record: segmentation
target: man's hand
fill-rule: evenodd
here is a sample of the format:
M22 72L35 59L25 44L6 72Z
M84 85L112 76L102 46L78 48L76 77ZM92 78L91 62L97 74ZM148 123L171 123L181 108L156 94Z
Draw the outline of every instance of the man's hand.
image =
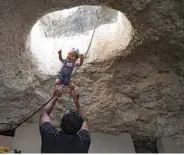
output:
M60 86L56 86L54 92L53 93L53 97L59 98L60 96L61 98L62 92L62 87Z

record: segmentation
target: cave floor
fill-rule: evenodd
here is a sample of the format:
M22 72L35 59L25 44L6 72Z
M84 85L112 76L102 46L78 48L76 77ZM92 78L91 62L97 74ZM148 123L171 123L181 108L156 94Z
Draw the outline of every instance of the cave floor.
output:
M135 149L133 143L133 141L130 135L131 134L125 133L120 136L115 136L108 134L95 133L91 133L91 143L89 151L89 153L135 153ZM7 137L6 145L11 146L12 150L16 149L17 150L21 150L22 153L40 153L41 143L41 141L39 133L39 128L38 124L33 124L27 123L20 127L16 130L15 137L11 138L12 137Z
M40 153L41 143L41 138L39 132L39 125L34 123L25 123L17 129L15 133L15 137L10 137L0 136L0 147L5 146L9 147L12 150L16 149L17 151L21 150L21 153ZM91 133L91 143L89 151L89 153L136 153L133 140L130 134L128 133L123 133L122 135L116 136L108 134L96 133ZM181 153L183 152L180 147L173 143L172 143L171 139L161 139L157 141L157 145L158 153Z

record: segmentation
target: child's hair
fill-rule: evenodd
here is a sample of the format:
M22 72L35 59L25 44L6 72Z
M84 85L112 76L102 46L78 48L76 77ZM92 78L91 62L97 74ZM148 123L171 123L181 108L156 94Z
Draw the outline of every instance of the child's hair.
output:
M78 60L79 56L79 50L74 48L73 47L72 51L76 52L76 57Z

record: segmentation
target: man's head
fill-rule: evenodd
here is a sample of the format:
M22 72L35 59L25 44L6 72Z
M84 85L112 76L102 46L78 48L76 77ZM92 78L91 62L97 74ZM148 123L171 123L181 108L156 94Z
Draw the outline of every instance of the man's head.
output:
M67 59L70 61L76 61L79 57L79 51L78 50L73 48L68 54Z
M83 123L83 119L82 118L77 111L71 110L69 110L65 112L62 118L62 120L60 126L60 127L63 131L65 133L69 135L76 135L77 133L81 128Z

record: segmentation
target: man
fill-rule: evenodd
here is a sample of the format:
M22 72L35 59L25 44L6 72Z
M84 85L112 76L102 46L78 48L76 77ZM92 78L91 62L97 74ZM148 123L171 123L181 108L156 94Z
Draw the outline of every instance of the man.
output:
M55 106L56 102L61 95L61 89L59 85L55 90L54 93L54 97L51 102L44 107L41 113L40 118L40 131L42 144L41 149L41 153L88 153L89 148L91 141L88 124L87 118L79 103L78 98L79 100L79 96L73 92L72 93L71 95L73 98L77 111L73 111L69 110L65 112L62 118L60 125L61 131L57 131L57 129L52 125L51 121L50 116L49 116L52 111L54 106Z

